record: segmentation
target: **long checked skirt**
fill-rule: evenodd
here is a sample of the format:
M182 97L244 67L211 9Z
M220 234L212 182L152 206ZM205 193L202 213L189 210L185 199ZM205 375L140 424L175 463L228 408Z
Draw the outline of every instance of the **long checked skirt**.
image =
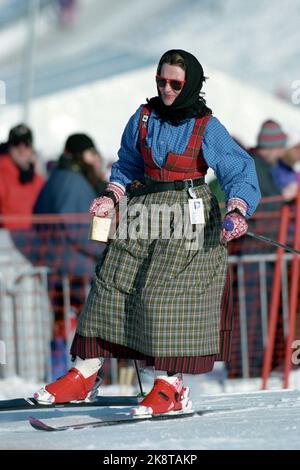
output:
M146 364L160 370L197 374L210 371L216 360L229 360L232 323L232 311L229 279L227 273L227 248L220 244L221 218L217 201L206 184L195 188L196 197L203 200L205 223L192 227L188 221L188 202L190 197L186 190L156 193L130 198L125 216L127 224L120 223L115 239L111 240L101 261L97 266L91 289L79 320L76 334L71 349L71 354L86 358L97 357L113 357L145 360Z

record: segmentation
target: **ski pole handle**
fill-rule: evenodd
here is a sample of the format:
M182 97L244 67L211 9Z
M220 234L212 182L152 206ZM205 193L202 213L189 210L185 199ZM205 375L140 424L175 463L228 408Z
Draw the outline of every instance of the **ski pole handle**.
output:
M232 220L228 219L225 218L223 222L223 228L227 231L232 231L234 228L234 224Z

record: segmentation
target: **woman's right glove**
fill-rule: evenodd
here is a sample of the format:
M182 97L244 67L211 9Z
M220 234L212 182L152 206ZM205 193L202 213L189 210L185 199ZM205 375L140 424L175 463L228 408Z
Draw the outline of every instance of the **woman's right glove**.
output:
M114 210L115 205L119 202L120 198L125 194L125 188L121 184L117 183L109 183L107 187L104 195L100 197L94 199L89 209L89 213L101 217L108 217L110 213Z

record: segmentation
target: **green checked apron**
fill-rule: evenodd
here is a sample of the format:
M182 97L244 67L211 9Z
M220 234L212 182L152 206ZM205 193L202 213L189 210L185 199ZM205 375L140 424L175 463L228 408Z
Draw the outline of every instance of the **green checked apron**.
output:
M198 245L191 243L191 231L178 238L178 220L175 213L171 209L175 207L183 214L191 196L186 189L178 191L173 190L128 198L127 229L135 228L130 237L120 238L120 229L116 238L110 241L105 255L97 267L91 290L78 322L77 335L91 338L96 337L106 341L127 347L149 356L162 357L178 357L216 355L220 352L220 323L221 303L227 271L227 248L220 244L221 218L217 200L206 184L194 188L196 198L201 198L204 206L205 224L198 228ZM145 175L153 179L167 181L194 179L205 174L207 168L201 152L202 139L208 118L197 119L187 149L183 155L169 154L164 169L156 167L151 157L151 149L146 148L147 117L149 113L146 107L141 111L140 128L141 149L145 163ZM161 218L153 216L153 211L157 211L157 207L162 208L169 217L169 233L165 238L165 227ZM144 212L143 217L135 210L138 203ZM135 236L139 227L139 237Z

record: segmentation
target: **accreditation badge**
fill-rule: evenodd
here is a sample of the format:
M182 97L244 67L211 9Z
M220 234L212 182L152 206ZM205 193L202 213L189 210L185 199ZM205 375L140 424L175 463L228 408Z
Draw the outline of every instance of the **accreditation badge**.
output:
M192 225L201 224L205 224L204 208L203 204L203 200L200 198L194 199L189 199L189 209L190 221Z

